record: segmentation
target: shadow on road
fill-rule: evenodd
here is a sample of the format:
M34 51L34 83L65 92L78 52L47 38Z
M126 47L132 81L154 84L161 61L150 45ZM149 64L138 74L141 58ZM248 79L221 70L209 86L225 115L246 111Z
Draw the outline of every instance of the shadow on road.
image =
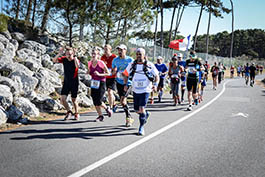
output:
M135 135L135 133L129 133L128 131L134 130L137 128L128 128L123 125L118 125L120 126L102 126L98 127L80 128L62 128L50 129L38 130L34 129L26 130L17 130L9 132L4 132L1 134L30 134L29 136L25 136L9 138L12 140L22 140L43 139L63 139L76 138L89 139L93 139L93 137L107 137L116 136Z

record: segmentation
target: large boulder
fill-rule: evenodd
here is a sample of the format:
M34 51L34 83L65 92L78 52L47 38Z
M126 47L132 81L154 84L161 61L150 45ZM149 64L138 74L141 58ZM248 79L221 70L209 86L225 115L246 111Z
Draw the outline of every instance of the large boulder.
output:
M83 93L87 94L87 91L88 93L87 87L84 83L80 82L79 83L78 93Z
M84 83L87 87L90 87L91 77L90 75L86 74L79 74L79 77L80 81Z
M6 123L7 121L7 116L3 108L0 106L0 125Z
M38 54L34 51L30 49L24 48L21 49L16 52L17 53L17 57L22 59L23 61L29 58L33 58L31 57L37 58Z
M87 97L85 93L80 93L82 94L78 94L77 99L78 105L82 107L92 107L93 105L93 101Z
M31 103L29 99L22 97L15 97L14 102L15 106L25 114L29 116L34 117L39 116L39 111L37 107L32 103Z
M1 48L4 48L1 51L1 55L5 56L12 59L15 55L16 47L4 36L0 34L0 38Z
M16 40L20 43L23 43L26 39L24 35L24 34L17 32L13 32L15 33L11 33L12 38Z
M20 47L21 49L24 48L25 48L35 51L39 56L45 54L46 52L46 46L34 41L28 40L27 40L23 42Z
M59 75L63 76L64 74L64 69L62 64L58 63L57 63L53 65L52 70L57 72Z
M43 55L41 57L41 62L43 67L50 69L53 67L53 62L51 60L50 56L47 54Z
M17 94L21 93L22 90L20 89L23 88L19 86L18 82L15 82L15 81L11 79L6 77L0 76L0 84L8 86L13 94L17 95Z
M62 82L60 78L60 75L57 73L53 71L46 68L41 68L36 74L35 72L35 77L36 77L40 80L44 79L45 78L54 85L52 86L56 88L58 87L62 87Z
M0 32L0 34L9 40L13 39L12 38L12 37L9 31L7 30L8 31Z
M8 119L12 121L10 122L16 122L20 119L22 118L23 114L23 112L19 110L16 106L12 105L7 109L7 111Z
M15 72L11 73L9 77L12 79L16 79L16 80L21 83L17 83L20 84L22 84L22 88L24 96L25 95L27 95L34 91L34 90L36 87L38 83L38 79L29 74L27 74L31 72L26 72L22 70L16 70ZM19 78L21 79L18 79Z
M42 111L58 110L63 108L63 107L58 101L51 98L52 97L42 95L38 95L32 102Z
M12 104L13 100L13 96L11 92L9 87L5 85L0 85L0 106L1 106L6 109L7 108Z

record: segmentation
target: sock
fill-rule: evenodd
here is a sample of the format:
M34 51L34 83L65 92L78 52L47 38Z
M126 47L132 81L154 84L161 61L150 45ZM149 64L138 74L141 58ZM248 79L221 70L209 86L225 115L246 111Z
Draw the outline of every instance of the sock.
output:
M185 89L182 89L181 92L181 99L184 100L184 97Z
M201 90L201 94L199 95L203 96L203 90Z
M160 93L160 98L162 98L163 92L162 90Z
M124 105L123 108L125 112L126 116L126 117L130 117L131 116L130 113L128 105Z
M145 121L146 114L145 113L141 113L140 112L139 117L140 126L144 125L146 120Z

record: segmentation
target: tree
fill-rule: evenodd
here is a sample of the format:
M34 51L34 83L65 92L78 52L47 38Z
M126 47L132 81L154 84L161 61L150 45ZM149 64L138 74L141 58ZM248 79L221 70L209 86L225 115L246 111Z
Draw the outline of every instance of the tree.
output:
M29 0L28 3L27 11L25 19L26 22L29 22L30 17L32 9L32 0Z
M46 30L47 24L49 17L49 13L52 6L52 0L47 0L45 5L45 9L44 13L42 17L41 27L41 31L42 33Z
M230 0L232 13L232 30L231 39L230 54L230 58L232 58L233 54L233 47L234 33L234 11L233 2L234 1Z

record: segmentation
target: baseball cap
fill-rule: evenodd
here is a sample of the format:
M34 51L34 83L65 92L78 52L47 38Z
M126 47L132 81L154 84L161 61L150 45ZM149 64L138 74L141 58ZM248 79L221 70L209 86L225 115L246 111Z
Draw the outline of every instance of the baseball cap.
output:
M181 53L180 52L177 56L180 58L183 58L183 54Z
M118 49L122 49L127 50L127 49L126 45L122 44L121 44L115 48Z
M164 59L160 56L158 56L157 59Z

